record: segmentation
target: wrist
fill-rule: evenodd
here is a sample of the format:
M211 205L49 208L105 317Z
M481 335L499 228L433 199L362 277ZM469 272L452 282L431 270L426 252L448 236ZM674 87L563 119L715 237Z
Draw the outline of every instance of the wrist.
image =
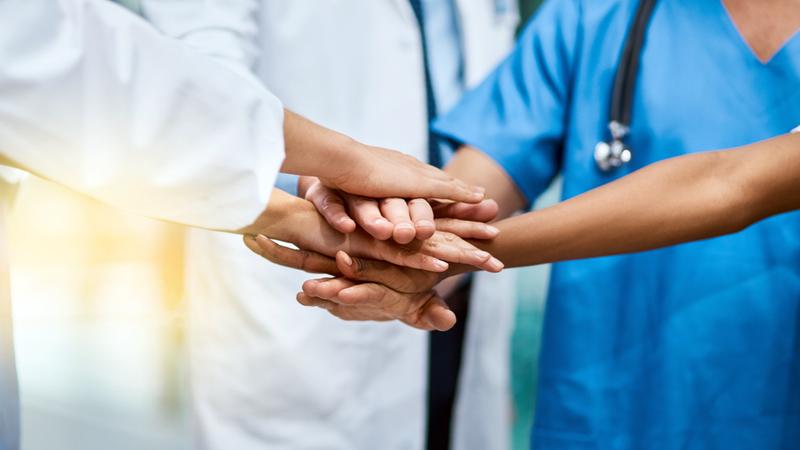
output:
M323 180L339 180L351 176L353 169L359 167L363 164L363 159L362 155L367 151L367 146L345 135L337 135L336 138L331 140L326 147L325 156L320 157L322 163L318 170L320 174L316 177Z
M350 137L318 125L288 110L285 111L284 132L286 155L282 168L283 172L299 175L313 176L321 178L330 178L342 176L344 171L352 167L353 155L360 147L365 147Z
M320 180L316 177L310 176L299 176L297 183L297 189L298 197L305 199L308 191L310 187L314 184Z
M295 243L298 238L298 231L306 229L308 218L316 214L314 207L308 202L279 190L274 190L267 207L251 226L242 231L246 234L261 234L272 239Z

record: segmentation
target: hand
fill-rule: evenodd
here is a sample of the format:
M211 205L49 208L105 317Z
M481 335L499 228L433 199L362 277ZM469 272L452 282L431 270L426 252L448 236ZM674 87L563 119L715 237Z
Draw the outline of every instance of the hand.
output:
M339 252L336 257L337 268L343 277L309 280L303 284L303 292L299 293L297 299L303 305L323 308L342 320L369 321L398 320L412 327L428 330L446 331L454 326L457 320L454 314L433 288L449 274L432 274L411 269L394 267L384 262L351 257L343 252Z
M319 177L325 185L356 195L377 198L439 198L458 202L477 203L484 199L485 189L471 186L409 156L399 152L361 144L353 139L318 125L286 109L284 116L284 145L286 152L281 172Z
M328 171L330 175L318 176L322 183L327 186L351 194L372 198L412 198L443 199L457 202L478 203L484 199L485 189L481 187L471 186L430 165L421 162L415 158L397 151L359 144L354 141L349 147L345 156L337 163L333 163Z
M316 177L301 177L298 186L299 196L311 201L332 227L343 233L351 233L359 226L377 240L386 240L392 237L397 243L407 244L415 239L424 240L432 237L436 229L435 217L441 219L447 218L484 222L492 221L497 216L498 206L493 200L484 200L477 204L459 203L446 203L421 199L406 200L397 198L377 200L345 193L326 186Z
M268 209L254 225L243 231L243 234L255 235L259 234L295 244L302 249L333 257L337 251L342 250L356 256L387 261L398 265L442 273L448 269L448 262L468 265L493 272L502 270L503 264L487 252L479 249L460 237L479 239L491 239L497 235L497 231L486 224L448 219L436 224L439 229L427 241L415 241L406 245L399 245L391 242L377 241L362 230L349 234L342 234L327 224L310 203L289 195L277 190L273 195ZM256 241L250 239L248 246L255 251L257 246L249 245Z
M432 288L449 274L435 273L399 267L383 262L351 257L344 252L338 252L335 260L314 252L295 250L278 245L267 239L250 240L246 239L247 245L272 262L297 269L315 273L325 273L348 278L334 278L307 281L303 286L304 292L299 294L297 298L302 305L323 308L343 320L376 321L400 320L410 326L425 330L448 330L455 325L456 317ZM360 285L351 280L366 281Z

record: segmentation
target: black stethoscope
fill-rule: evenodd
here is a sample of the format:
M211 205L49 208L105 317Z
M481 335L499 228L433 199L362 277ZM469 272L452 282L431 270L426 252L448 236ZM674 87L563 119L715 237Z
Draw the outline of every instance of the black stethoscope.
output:
M633 154L624 142L630 131L631 115L641 53L647 29L655 7L656 0L641 0L630 28L623 48L623 52L615 76L610 107L608 129L610 136L610 141L600 141L595 148L594 157L598 168L604 173L620 167L629 162Z

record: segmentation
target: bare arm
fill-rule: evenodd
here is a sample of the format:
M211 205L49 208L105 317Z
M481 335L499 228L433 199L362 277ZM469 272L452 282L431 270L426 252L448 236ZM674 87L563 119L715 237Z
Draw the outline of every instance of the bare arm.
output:
M486 191L486 197L495 200L499 207L497 218L502 219L507 217L526 206L526 200L506 171L494 160L484 153L472 147L466 146L460 148L445 169L448 174L470 184L485 187Z
M511 267L574 259L641 251L737 232L764 218L800 208L800 135L787 135L763 142L725 151L694 154L659 162L621 179L549 208L502 221L495 224L502 232L492 243L475 242Z
M475 241L475 245L491 252L509 267L640 251L736 232L762 219L800 208L800 135L789 135L731 150L689 155L657 163L619 180L552 207L495 223L502 233L492 241ZM396 268L384 262L353 258L338 254L337 269L347 278L364 282L356 284L344 278L308 281L299 299L303 304L325 308L338 317L351 320L383 320L393 317L420 328L446 330L453 326L456 318L436 298L422 296L442 278L471 270L464 266L453 266L443 275ZM280 262L274 247L263 246L263 253ZM497 195L490 186L488 193Z

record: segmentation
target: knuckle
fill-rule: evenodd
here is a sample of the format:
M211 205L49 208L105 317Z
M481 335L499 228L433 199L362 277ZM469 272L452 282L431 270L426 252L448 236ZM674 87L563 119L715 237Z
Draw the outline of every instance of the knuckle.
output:
M304 250L300 250L299 252L300 260L300 266L302 269L306 269L311 260L312 256L308 251Z
M367 265L366 261L361 258L352 258L354 261L354 273L357 275L363 275L367 270Z
M378 287L379 286L374 286L373 290L376 291L376 298L379 303L384 303L388 301L389 297L387 289Z
M320 207L321 210L327 212L333 209L338 208L341 204L338 198L334 195L328 195L323 198Z

